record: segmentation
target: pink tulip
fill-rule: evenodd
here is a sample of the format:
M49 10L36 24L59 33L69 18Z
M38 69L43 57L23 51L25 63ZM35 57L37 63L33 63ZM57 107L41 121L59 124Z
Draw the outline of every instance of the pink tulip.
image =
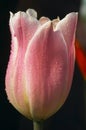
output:
M73 75L74 67L75 56L74 47L75 35L77 20L77 13L71 13L67 15L64 19L60 20L58 18L52 21L49 19L45 17L41 17L39 21L37 20L36 15L37 15L35 11L31 9L30 9L25 12L19 12L13 15L11 12L10 21L10 26L12 38L11 54L10 57L6 74L6 92L9 100L12 105L21 113L25 116L30 119L39 120L45 119L49 117L59 110L60 107L62 106L66 99L68 95L71 85Z

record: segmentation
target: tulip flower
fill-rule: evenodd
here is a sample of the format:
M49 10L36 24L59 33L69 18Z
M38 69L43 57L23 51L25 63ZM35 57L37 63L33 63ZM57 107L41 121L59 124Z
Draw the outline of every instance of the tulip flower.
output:
M8 99L13 106L21 113L28 118L40 122L38 121L44 120L51 116L52 115L57 112L64 103L69 93L71 86L72 79L73 75L75 58L75 49L74 47L75 35L77 20L77 13L74 12L69 14L64 18L61 20L58 18L51 21L49 18L43 17L41 17L38 21L37 18L37 14L34 10L30 9L25 12L17 12L14 16L11 12L10 20L9 25L10 23L10 27L12 38L11 52L9 61L6 74L6 91L8 98Z

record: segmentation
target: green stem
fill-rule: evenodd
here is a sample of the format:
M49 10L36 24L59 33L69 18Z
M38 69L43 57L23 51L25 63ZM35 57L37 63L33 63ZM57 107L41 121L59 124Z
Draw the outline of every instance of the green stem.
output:
M33 124L34 130L43 130L43 122L39 121L40 122L36 121L33 121Z

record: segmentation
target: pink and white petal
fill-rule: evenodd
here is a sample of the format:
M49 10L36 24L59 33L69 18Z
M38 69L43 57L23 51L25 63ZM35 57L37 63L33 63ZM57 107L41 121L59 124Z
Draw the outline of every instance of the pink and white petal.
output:
M30 115L29 107L29 102L27 98L24 97L26 97L25 88L25 79L23 70L24 64L24 57L26 49L27 46L29 41L34 34L39 25L38 21L34 18L29 16L23 12L19 12L14 15L12 14L11 13L10 24L10 25L12 37L11 53L10 57L6 74L6 90L8 94L8 97L11 103L22 113L24 113L24 115ZM12 93L9 92L13 91L12 92ZM12 70L13 67L13 72ZM21 98L23 97L23 99ZM30 117L32 116L28 116ZM22 102L21 100L22 99Z
M66 15L66 17L61 20L61 21L57 23L56 29L58 30L59 29L62 33L66 43L68 47L68 51L70 52L71 45L73 44L75 35L76 28L78 15L78 14L74 12L72 13L68 13L70 14Z
M64 99L63 99L65 88L66 90L68 71L68 56L67 47L64 40L62 35L61 32L57 31L53 31L51 22L50 21L46 23L37 31L27 49L25 60L25 73L27 80L26 78L27 83L26 88L28 97L30 100L29 99L31 113L33 118L34 120L34 118L38 120L41 118L41 119L45 119L51 115L59 109L63 103Z
M75 41L75 36L77 23L78 13L71 13L69 14L63 19L58 23L56 28L58 29L56 30L60 29L62 33L68 48L68 52L69 60L68 59L69 63L69 71L68 76L69 74L68 78L69 76L68 83L68 88L66 89L70 89L70 86L72 82L74 68L75 58L75 49L74 45Z
M29 11L29 13L27 13L19 11L19 12L13 15L11 12L10 18L10 22L9 22L12 35L14 36L12 37L16 37L18 41L18 45L19 43L21 47L26 48L28 43L29 43L30 40L33 36L35 32L40 25L38 20L33 16L32 17L32 12L36 12L34 11Z

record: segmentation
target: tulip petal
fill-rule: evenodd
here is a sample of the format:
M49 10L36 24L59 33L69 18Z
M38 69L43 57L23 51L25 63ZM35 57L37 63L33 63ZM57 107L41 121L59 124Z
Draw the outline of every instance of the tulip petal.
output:
M20 11L14 15L11 13L10 18L10 23L9 21L11 32L14 38L16 37L18 42L18 45L19 43L21 47L26 48L27 46L27 45L34 34L39 25L39 22L36 18L36 12L33 10L30 9L25 12L27 13L23 12Z
M37 19L37 12L35 10L31 9L27 9L26 13L27 13L29 17L33 16L32 17Z
M69 61L68 59L69 63L69 68L70 66L69 71L69 75L68 78L69 76L68 84L68 88L66 89L70 89L71 81L72 83L73 72L72 71L74 70L74 66L75 54L75 46L74 45L75 41L75 37L76 27L77 23L78 13L73 12L71 13L70 13L64 18L59 22L58 23L56 29L57 27L57 31L59 28L62 33L68 48Z
M65 99L63 98L64 96L64 92L66 88L67 84L68 77L64 75L68 75L68 58L67 47L63 37L60 31L59 30L54 32L53 29L51 22L50 21L46 23L40 28L38 30L35 34L33 38L30 42L25 56L25 74L27 78L26 81L26 87L28 99L30 99L29 101L31 114L33 119L39 120L41 119L45 119L51 115L59 109L63 103Z
M41 24L41 25L46 23L46 22L50 21L50 19L46 17L41 17L39 20L39 21Z
M64 17L60 22L58 22L56 29L57 27L57 31L59 28L62 32L68 47L68 51L70 52L70 47L74 41L73 42L74 39L76 27L77 21L77 15L79 14L75 13L68 13L70 14L66 15L65 19Z
M24 57L27 46L30 40L34 34L39 25L38 21L37 20L35 15L32 15L32 14L31 10L27 12L29 14L27 14L23 12L19 12L14 15L11 12L10 22L10 26L12 37L11 53L9 61L8 68L6 74L6 90L8 94L9 101L15 106L13 107L17 107L18 110L25 115L24 111L26 111L30 118L29 103L24 104L24 102L28 102L25 97L26 97L25 91L24 87L22 87L20 90L20 86L23 86L25 86L24 75L22 75L24 68ZM23 98L23 103L21 103L21 99L20 101L16 98L17 96L15 95L19 95L20 99L22 98ZM21 109L23 106L25 109L26 110ZM12 72L10 68L13 68L13 70ZM9 92L12 91L12 93ZM11 79L10 77L11 75Z

